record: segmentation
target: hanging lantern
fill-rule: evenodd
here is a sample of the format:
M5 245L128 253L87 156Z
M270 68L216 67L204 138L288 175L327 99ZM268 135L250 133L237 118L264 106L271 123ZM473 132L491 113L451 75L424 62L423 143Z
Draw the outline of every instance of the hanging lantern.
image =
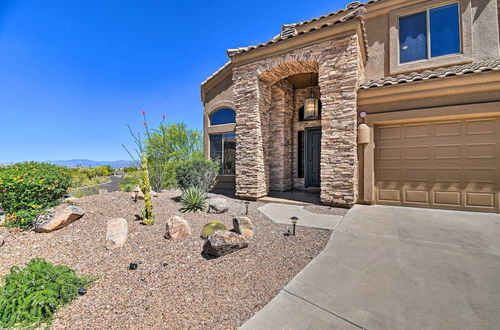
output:
M305 99L304 106L304 119L318 119L319 117L319 100L316 96L312 88L311 87L310 92L309 97ZM311 72L311 85L312 87L313 81L313 75Z

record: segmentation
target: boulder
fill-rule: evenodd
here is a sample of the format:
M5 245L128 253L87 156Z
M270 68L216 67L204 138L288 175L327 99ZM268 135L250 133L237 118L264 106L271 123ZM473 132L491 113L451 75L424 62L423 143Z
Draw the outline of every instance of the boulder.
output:
M35 220L34 227L35 232L51 232L59 229L64 227L81 218L85 213L84 211L77 206L71 205L62 204L56 208L50 213L41 215Z
M228 204L226 199L222 198L211 198L207 200L208 209L208 213L220 214L226 212L229 208Z
M189 238L192 234L191 228L188 222L179 216L175 216L166 221L166 232L164 236L167 239L179 240L182 239Z
M207 255L218 257L223 256L244 248L248 247L248 241L242 236L234 232L218 230L214 234L210 235L203 246L203 252Z
M234 217L233 220L233 227L236 232L246 238L252 238L253 236L253 232L254 228L252 223L250 219L247 217L240 216L242 217Z
M140 200L144 200L144 195L142 191L138 185L134 190L134 195L137 191L137 199ZM159 195L158 193L152 190L151 191L151 196L154 197L158 197Z
M120 248L124 245L127 239L128 233L128 223L125 219L121 218L115 218L107 221L106 244L106 248L109 250L113 249Z

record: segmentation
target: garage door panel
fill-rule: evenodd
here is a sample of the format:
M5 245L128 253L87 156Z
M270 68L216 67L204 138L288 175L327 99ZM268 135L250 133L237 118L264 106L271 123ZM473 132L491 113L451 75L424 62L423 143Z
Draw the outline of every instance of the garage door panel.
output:
M443 160L449 160L460 159L462 154L462 145L460 144L445 144L443 145L435 145L433 146L434 152L434 159Z
M462 134L462 122L460 121L448 121L446 122L435 123L434 126L434 136L437 137L459 136Z
M465 121L466 133L468 135L488 135L497 134L496 121L493 117L490 119L474 119Z
M375 155L376 201L385 204L488 211L500 212L500 117L476 119L439 121L385 126L376 127Z
M465 196L466 206L471 207L481 207L492 208L492 210L495 206L495 193L491 192L491 193L469 192L465 192Z
M433 190L434 200L434 204L438 206L440 205L445 206L452 206L461 207L462 193L461 191L450 191L446 190L438 191L440 190L435 190L434 192Z

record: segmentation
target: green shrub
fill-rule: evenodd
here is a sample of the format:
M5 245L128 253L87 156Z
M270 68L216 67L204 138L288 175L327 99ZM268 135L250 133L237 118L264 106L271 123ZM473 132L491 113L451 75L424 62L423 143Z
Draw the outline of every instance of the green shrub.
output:
M68 168L45 163L27 162L0 168L0 204L6 213L16 214L16 218L22 218L26 219L31 217L39 211L38 213L49 207L57 205L60 198L64 196L68 188L71 184L72 179ZM22 217L17 216L19 211L27 211L22 213Z
M92 168L79 168L69 169L72 177L72 182L71 187L75 188L92 185L104 183L110 180L107 177L111 175L115 171L109 166L100 166Z
M60 307L65 305L72 301L78 294L80 288L87 288L91 283L93 279L87 276L77 275L74 270L66 266L56 266L42 259L33 259L23 268L15 266L11 268L11 272L3 278L3 285L0 289L0 328L7 328L11 327L22 328L35 328L44 323L50 326L53 316Z
M227 230L227 228L225 224L219 221L211 221L204 225L202 229L201 238L205 238L204 239L208 238L208 236L214 233L218 230Z
M11 213L6 213L6 220L4 224L5 227L14 228L19 228L23 230L27 230L30 229L33 222L43 211L36 209L21 210Z
M124 176L123 180L120 182L119 186L119 190L129 192L133 191L137 186L141 184L142 175L141 171L133 171L135 172L130 172Z
M186 189L190 187L196 187L206 192L215 184L219 169L219 163L215 161L197 158L193 158L185 161L180 162L176 169L177 184L182 189Z
M196 187L191 187L183 191L181 198L182 207L181 208L181 212L188 213L202 211L206 210L207 206L206 198L206 193L202 190Z

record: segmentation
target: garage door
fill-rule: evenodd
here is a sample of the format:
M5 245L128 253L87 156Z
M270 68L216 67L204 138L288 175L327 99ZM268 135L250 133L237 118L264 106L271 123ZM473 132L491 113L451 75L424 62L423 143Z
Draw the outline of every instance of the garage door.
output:
M382 204L495 212L500 212L500 117L442 121L377 126L375 136L375 162L376 202Z

